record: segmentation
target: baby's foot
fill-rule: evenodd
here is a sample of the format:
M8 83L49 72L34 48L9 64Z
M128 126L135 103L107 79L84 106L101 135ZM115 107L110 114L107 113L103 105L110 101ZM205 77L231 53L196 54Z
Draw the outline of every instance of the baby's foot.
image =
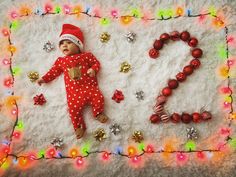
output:
M78 139L82 138L85 132L85 131L82 127L78 127L80 128L77 128L75 132L77 139Z
M102 123L106 123L109 119L104 113L100 113L100 114L96 116L96 120L97 120Z

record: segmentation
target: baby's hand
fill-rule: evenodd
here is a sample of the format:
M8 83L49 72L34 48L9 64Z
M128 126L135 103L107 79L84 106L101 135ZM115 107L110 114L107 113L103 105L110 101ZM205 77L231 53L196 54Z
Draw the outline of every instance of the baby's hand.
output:
M39 79L37 82L40 86L44 83L46 82L42 79Z
M91 77L94 77L96 73L95 72L92 68L91 68L87 70L87 74Z

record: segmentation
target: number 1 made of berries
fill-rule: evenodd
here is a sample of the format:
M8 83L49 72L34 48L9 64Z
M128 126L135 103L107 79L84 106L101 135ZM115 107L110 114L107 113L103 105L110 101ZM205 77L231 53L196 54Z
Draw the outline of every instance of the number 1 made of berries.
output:
M149 56L153 59L159 58L159 52L163 47L166 44L170 41L179 41L181 40L187 43L191 48L191 54L193 58L189 63L189 64L184 67L182 72L178 72L175 79L169 79L166 87L162 89L161 93L157 97L155 106L153 107L154 113L150 116L150 120L152 124L157 124L162 122L165 123L170 121L174 123L180 123L178 122L188 123L192 122L197 123L211 119L212 117L211 113L202 109L200 112L188 113L185 112L180 114L178 113L173 113L170 115L167 114L164 107L168 99L172 94L174 90L178 88L179 84L184 82L194 71L200 67L201 63L199 59L203 56L203 52L200 48L196 48L198 41L195 37L191 37L189 32L185 31L181 33L174 31L169 34L165 33L161 34L159 39L156 39L153 45L153 48L149 50Z

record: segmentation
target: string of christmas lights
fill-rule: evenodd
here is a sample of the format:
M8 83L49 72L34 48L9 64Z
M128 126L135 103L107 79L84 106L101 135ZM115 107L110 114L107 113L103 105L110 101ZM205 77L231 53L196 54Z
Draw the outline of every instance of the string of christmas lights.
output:
M212 153L223 153L222 147L233 142L232 146L236 148L236 140L231 136L231 132L224 130L227 134L224 144L220 147L213 149L208 149L196 150L196 144L192 141L187 142L185 146L185 150L174 150L173 146L167 144L157 150L153 145L148 144L147 146L143 143L139 143L138 149L132 145L127 148L127 154L121 147L117 147L116 152L109 152L104 150L100 151L90 151L89 146L85 145L82 148L81 156L77 149L71 149L69 155L64 155L56 148L50 148L46 151L40 151L39 154L33 153L25 153L26 155L19 155L11 153L11 149L12 141L21 135L17 134L16 129L22 127L23 123L19 121L19 113L17 101L17 98L14 94L13 90L9 99L7 100L11 103L12 113L15 117L15 121L10 136L9 140L3 140L4 147L1 149L4 155L2 159L0 155L0 169L5 166L7 167L6 163L13 157L13 164L19 164L23 169L33 162L45 159L76 159L76 165L81 167L84 163L84 159L88 157L92 154L102 154L102 159L106 161L112 155L117 156L117 155L131 159L131 162L138 163L141 161L141 156L148 154L162 154L165 158L169 156L169 154L176 154L176 158L179 162L183 162L187 160L187 154L191 153L195 153L198 159L205 159L207 155L210 159L212 157ZM226 51L226 56L227 66L224 70L227 76L227 85L224 90L224 94L228 94L229 101L224 103L229 109L228 117L229 121L228 126L228 130L232 126L232 122L236 119L236 114L233 107L233 91L230 87L230 77L229 73L233 64L229 61L229 50L228 29L224 21L216 15L216 11L213 7L209 12L200 14L192 15L191 10L187 9L187 16L184 15L184 8L178 7L174 17L174 12L169 10L159 10L157 14L157 18L142 16L140 12L136 9L132 9L131 15L118 16L118 10L111 10L111 15L112 19L120 20L122 24L127 25L131 23L135 19L141 19L146 21L157 20L166 20L175 19L181 17L198 17L203 18L207 16L212 16L216 26L220 28L225 27ZM34 13L32 13L31 9L25 7L20 9L19 13L13 11L10 15L13 21L9 24L9 29L5 27L2 31L4 37L8 37L8 41L9 45L8 50L10 52L10 56L8 64L10 65L11 81L7 82L5 86L14 86L15 77L14 70L12 66L12 60L16 49L11 40L11 35L12 29L16 29L18 25L17 20L32 14L41 16L61 14L62 9L59 5L54 8L51 4L45 4L44 11L39 8L38 7ZM109 25L110 19L106 17L102 17L98 12L93 13L95 14L89 13L92 9L88 6L84 12L80 6L77 6L73 8L64 4L63 9L64 14L69 15L79 15L83 14L88 17L99 18L102 25Z

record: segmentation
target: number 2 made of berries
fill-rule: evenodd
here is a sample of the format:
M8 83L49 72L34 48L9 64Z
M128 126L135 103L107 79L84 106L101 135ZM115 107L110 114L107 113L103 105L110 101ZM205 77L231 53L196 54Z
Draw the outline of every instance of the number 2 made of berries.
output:
M174 90L178 88L179 84L184 82L194 71L200 67L201 63L199 59L203 56L203 51L199 48L194 48L198 45L198 41L195 37L191 37L189 32L185 31L184 30L181 34L177 31L174 31L170 33L171 34L165 33L161 34L159 39L156 39L153 45L153 48L149 50L149 56L154 59L155 59L159 56L159 52L168 41L177 41L181 40L185 42L192 48L191 53L193 57L189 64L184 67L182 72L177 73L176 78L174 79L169 79L167 83L168 86L162 89L161 93L157 96L155 105L153 108L154 112L150 117L150 119L151 123L156 124L163 122L165 123L170 121L174 123L178 123L182 121L184 123L189 123L193 121L193 122L198 123L204 121L206 121L212 118L212 116L210 112L203 110L201 112L187 113L185 112L181 114L179 113L174 113L170 115L167 114L164 108L164 106L166 103L168 99L172 94Z

